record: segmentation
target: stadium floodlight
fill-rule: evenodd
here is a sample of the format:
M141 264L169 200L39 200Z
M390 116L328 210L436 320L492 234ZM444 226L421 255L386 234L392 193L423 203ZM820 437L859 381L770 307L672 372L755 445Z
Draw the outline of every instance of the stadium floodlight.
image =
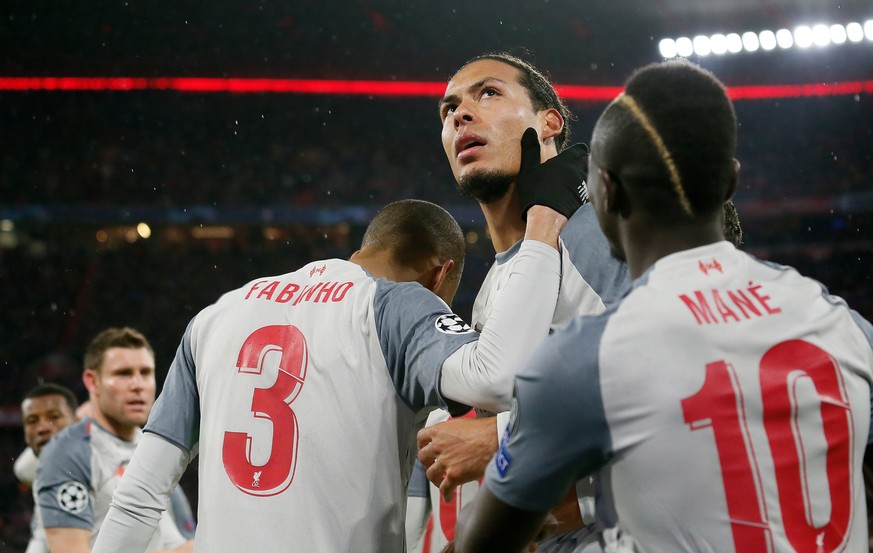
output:
M693 38L693 44L694 52L699 56L708 56L711 52L711 45L709 37L704 35L698 35Z
M866 37L868 40L873 41L873 20L869 20L864 23L864 30Z
M779 29L776 33L776 37L778 46L783 49L787 49L791 48L794 44L794 39L793 35L790 30L786 29Z
M794 33L794 42L798 48L807 48L813 45L813 33L811 27L804 25L802 25L795 28Z
M845 29L848 40L856 43L862 41L864 38L864 30L861 24L857 22L852 22L847 24Z
M712 53L716 55L721 55L727 53L728 50L727 45L727 37L722 34L715 34L710 37L710 41L711 49Z
M838 24L834 24L829 27L830 41L834 44L844 44L847 38L846 28L842 25Z
M823 24L816 24L812 29L813 44L819 47L824 47L830 44L831 41L830 30L828 26Z
M673 39L668 38L662 39L659 43L659 49L660 53L663 58L671 58L676 57L678 53L678 49L676 43Z
M735 33L730 33L726 36L727 42L727 49L729 53L735 54L741 52L743 49L742 40L739 34Z
M775 33L770 30L765 30L759 33L758 37L760 45L763 50L768 51L775 49L777 45L777 41Z
M690 57L694 53L694 49L693 44L691 39L687 37L679 37L676 41L677 52L679 56L684 57Z
M752 32L745 32L742 36L742 41L744 49L749 52L754 52L758 50L759 46L759 42L757 33Z

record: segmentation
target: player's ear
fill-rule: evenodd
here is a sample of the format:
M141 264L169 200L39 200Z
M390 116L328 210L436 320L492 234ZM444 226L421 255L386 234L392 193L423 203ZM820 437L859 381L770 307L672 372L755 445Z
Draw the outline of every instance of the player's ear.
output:
M455 261L448 259L436 265L424 273L417 281L433 292L450 305L456 291L456 289L451 291L447 281L447 277L455 265Z
M83 371L82 378L83 382L90 395L91 394L96 393L98 388L98 384L97 383L99 375L97 373L94 369L86 369Z
M738 185L738 181L741 168L740 161L733 157L733 170L729 187L726 193L726 201L731 199L736 191Z
M598 168L599 174L599 179L603 189L604 205L604 211L613 214L617 214L622 212L621 202L622 192L621 193L622 184L615 174L603 168Z
M542 139L544 143L549 139L553 139L560 135L564 126L564 121L563 117L557 109L550 108L540 112L542 131Z
M359 249L358 249L350 256L349 261L353 261L354 262L356 257L360 254L361 250Z

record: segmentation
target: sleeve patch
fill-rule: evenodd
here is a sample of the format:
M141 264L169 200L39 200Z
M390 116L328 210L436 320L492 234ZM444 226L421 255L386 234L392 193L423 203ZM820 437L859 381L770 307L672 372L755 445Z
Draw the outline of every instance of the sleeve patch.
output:
M89 499L89 494L87 489L82 483L75 481L69 481L61 486L57 493L57 500L59 505L64 511L75 514L83 512L88 505Z
M464 334L473 332L472 328L459 316L453 313L441 315L435 322L436 329L447 334Z
M512 461L512 457L508 451L507 446L510 434L510 425L508 423L498 451L495 457L495 465L501 477L505 477L510 465Z

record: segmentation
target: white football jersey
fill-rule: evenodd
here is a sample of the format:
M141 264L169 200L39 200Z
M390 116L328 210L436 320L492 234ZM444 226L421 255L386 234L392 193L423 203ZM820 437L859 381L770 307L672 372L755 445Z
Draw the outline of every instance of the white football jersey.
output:
M92 546L108 511L111 498L129 462L141 433L137 428L134 440L126 441L105 430L93 419L87 418L66 428L53 437L40 454L34 490L34 494L38 507L35 513L43 528L79 528L91 531ZM169 512L165 512L149 546L148 551L175 548L184 543L185 539L175 525ZM44 538L44 532L37 528L38 535Z
M195 544L197 551L347 551L380 553L404 550L403 518L406 486L415 453L415 432L423 425L426 406L447 406L439 391L440 368L447 357L478 336L436 296L416 283L396 283L372 277L356 264L335 259L315 262L289 274L259 279L225 295L192 319L145 430L190 451L199 446L199 513Z
M862 463L870 426L873 367L873 331L872 326L816 282L790 268L759 261L724 241L663 257L637 281L622 301L598 316L580 318L545 340L518 377L510 425L494 462L489 465L484 485L505 503L524 510L545 510L561 498L569 482L599 469L597 515L608 547L625 547L620 551L819 552L867 551L867 525Z
M626 289L630 282L626 265L612 257L608 243L599 226L592 206L586 203L571 217L560 236L561 265L561 280L558 299L550 328L551 332L562 328L579 315L600 313ZM460 486L452 501L448 503L443 499L438 487L429 484L433 520L427 523L427 539L418 540L424 547L413 553L439 553L454 537L455 524L459 513L474 497L481 483L474 481ZM521 241L506 251L497 254L474 301L471 324L477 332L483 329L514 267ZM450 418L450 414L442 409L429 414L426 426L431 426ZM580 535L588 536L590 531L580 531Z

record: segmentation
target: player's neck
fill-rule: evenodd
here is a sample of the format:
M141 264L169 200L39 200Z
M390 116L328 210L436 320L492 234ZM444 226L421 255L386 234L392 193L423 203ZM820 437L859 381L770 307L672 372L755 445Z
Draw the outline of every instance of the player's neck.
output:
M521 218L521 211L513 184L506 195L498 200L487 204L479 203L485 217L492 243L496 253L501 253L507 250L524 237L525 231L525 223Z
M718 222L714 222L710 225L686 227L680 229L652 226L633 228L629 226L625 226L619 231L625 235L622 240L625 255L630 275L632 279L638 278L660 259L674 253L699 247L724 240L723 230Z
M98 409L94 409L90 416L105 430L119 438L126 441L132 441L136 434L136 431L138 427L119 423L107 417Z

